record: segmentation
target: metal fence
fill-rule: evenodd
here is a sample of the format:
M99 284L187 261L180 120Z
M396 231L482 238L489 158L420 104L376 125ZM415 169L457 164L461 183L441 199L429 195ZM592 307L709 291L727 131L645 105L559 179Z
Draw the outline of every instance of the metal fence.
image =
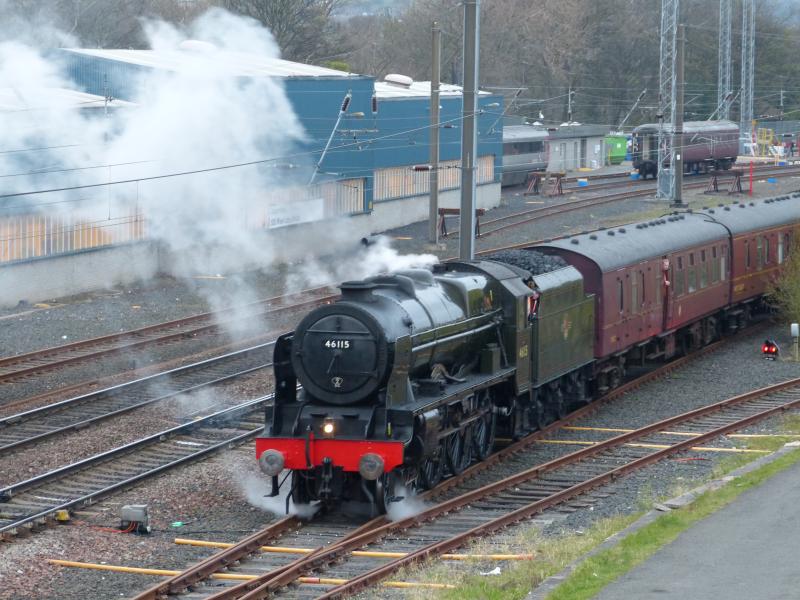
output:
M137 207L133 206L119 216L96 220L86 219L70 215L18 214L0 217L0 263L57 255L94 248L138 241L146 238L145 219Z
M66 254L78 251L148 240L147 213L135 203L127 204L121 200L119 205L109 209L107 218L94 218L79 214L54 214L26 213L0 214L0 264L5 263ZM350 179L294 188L282 188L268 192L258 200L258 208L247 213L244 220L248 229L263 229L356 214L365 212L364 179Z
M375 169L373 201L381 201L430 193L430 175L428 171L415 171L410 166ZM461 160L456 160L440 161L438 177L440 191L459 188L461 180ZM480 156L476 164L477 170L476 184L490 183L494 181L494 156Z

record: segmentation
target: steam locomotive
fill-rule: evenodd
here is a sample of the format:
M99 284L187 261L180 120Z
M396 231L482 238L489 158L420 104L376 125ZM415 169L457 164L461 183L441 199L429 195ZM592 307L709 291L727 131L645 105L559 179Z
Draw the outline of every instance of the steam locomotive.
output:
M485 261L442 263L429 270L408 270L343 284L340 301L311 311L292 333L281 336L274 347L275 402L267 408L265 433L256 440L256 456L262 471L272 479L273 495L285 484L294 503L355 501L368 503L374 510L385 511L401 489L429 489L447 473L460 473L474 460L483 460L491 452L495 435L518 437L621 384L629 365L669 359L743 328L754 313L762 309L767 286L783 269L800 216L800 193L765 200L668 215L659 219L566 237L524 250L502 252ZM278 480L286 468L292 481Z

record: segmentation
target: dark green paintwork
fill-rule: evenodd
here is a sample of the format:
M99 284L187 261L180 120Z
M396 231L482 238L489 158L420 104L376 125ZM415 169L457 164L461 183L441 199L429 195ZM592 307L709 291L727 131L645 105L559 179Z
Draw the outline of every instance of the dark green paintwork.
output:
M593 361L594 296L584 294L583 281L577 270L572 267L567 267L553 272L537 276L535 281L540 294L539 305L531 332L531 363L533 386L537 387L562 375Z

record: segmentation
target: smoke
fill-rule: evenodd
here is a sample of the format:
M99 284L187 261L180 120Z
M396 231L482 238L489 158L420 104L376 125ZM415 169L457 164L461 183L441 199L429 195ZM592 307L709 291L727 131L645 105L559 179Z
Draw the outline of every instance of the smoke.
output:
M266 476L258 476L251 473L242 474L238 471L236 481L243 493L248 503L255 507L259 508L280 517L286 514L286 497L289 492L291 482L288 480L281 486L279 496L270 497L271 484ZM314 516L319 509L320 504L296 505L290 499L289 504L289 514L298 516L303 519L309 519Z

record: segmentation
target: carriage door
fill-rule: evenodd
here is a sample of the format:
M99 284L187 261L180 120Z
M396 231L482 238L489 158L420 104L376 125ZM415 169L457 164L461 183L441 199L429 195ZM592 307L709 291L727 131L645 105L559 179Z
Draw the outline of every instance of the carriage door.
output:
M663 310L662 317L662 324L661 331L667 330L669 324L672 316L672 300L674 292L673 271L673 267L667 257L663 255L661 263L660 286L662 301Z

